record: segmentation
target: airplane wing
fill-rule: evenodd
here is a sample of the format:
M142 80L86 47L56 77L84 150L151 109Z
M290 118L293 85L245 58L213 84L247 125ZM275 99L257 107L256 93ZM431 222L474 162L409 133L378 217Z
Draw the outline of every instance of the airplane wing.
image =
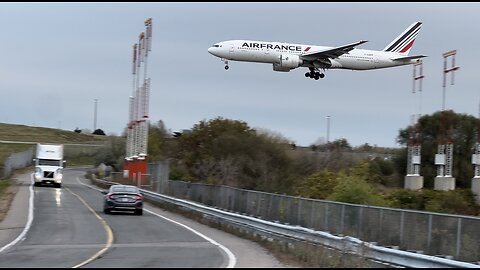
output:
M341 46L328 49L320 51L317 51L305 54L301 56L300 57L305 60L312 60L330 58L336 58L354 49L354 47L362 44L367 42L367 40L360 40L360 41L353 43Z
M419 59L424 57L428 57L425 55L417 55L415 56L411 56L401 57L395 58L391 58L391 60L396 61L401 61L408 60Z

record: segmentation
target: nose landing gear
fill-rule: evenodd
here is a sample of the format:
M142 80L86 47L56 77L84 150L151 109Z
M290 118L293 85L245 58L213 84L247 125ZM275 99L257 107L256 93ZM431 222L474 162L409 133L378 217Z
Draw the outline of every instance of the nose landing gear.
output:
M224 62L225 66L225 68L224 66L225 70L228 70L229 68L228 64L228 60L222 58L221 60Z

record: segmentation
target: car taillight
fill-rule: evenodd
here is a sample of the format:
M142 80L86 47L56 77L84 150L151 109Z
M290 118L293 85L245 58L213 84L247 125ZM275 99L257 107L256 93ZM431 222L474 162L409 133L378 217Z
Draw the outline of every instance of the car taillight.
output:
M116 198L115 197L113 194L110 194L106 196L108 197L108 198L112 200Z
M143 195L136 195L135 198L137 200L143 200Z

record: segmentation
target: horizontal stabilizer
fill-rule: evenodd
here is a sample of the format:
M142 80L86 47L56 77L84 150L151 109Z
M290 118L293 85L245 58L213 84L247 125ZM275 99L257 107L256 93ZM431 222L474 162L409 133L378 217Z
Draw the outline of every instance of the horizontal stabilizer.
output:
M391 60L396 61L402 61L418 59L423 58L428 56L424 55L417 55L415 56L409 56L403 57L391 58Z

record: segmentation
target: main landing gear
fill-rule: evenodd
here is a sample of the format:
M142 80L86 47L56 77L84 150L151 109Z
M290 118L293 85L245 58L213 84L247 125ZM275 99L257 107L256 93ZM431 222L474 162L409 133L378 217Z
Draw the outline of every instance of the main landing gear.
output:
M309 68L310 70L310 72L305 73L305 77L307 77L317 80L320 78L324 78L325 76L326 75L322 73L317 71L313 68Z

